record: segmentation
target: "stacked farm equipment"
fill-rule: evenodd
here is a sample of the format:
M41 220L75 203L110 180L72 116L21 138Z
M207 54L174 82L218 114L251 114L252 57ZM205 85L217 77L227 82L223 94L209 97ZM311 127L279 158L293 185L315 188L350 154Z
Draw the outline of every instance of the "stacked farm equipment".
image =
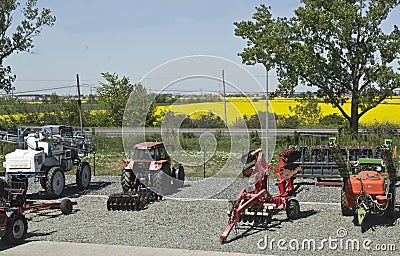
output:
M362 231L366 230L365 221L368 216L381 216L385 215L392 218L396 209L396 193L395 185L397 181L397 162L396 149L392 144L392 140L385 140L385 144L376 148L375 154L375 158L360 158L356 161L345 161L338 146L334 144L331 145L332 153L338 166L340 175L343 179L343 184L341 192L341 205L342 215L347 216L354 216L354 223L361 226Z
M171 160L163 143L161 142L144 142L135 145L133 151L133 159L124 160L123 169L121 175L121 180L122 192L117 193L110 195L107 201L107 210L140 210L150 203L161 200L162 196L170 193L176 190L183 185L185 176L184 169L180 163L176 163L171 167Z
M296 163L300 165L301 169L295 176L308 179L314 179L316 185L342 186L341 176L337 162L335 160L335 156L331 153L332 148L328 145L319 145L310 147L304 146L299 147L299 151L301 152L301 157ZM338 149L345 163L357 161L361 158L371 158L373 155L373 150L371 146L352 146L344 147L342 146ZM329 140L329 144L335 144L336 138L332 137Z
M0 139L7 142L17 144L18 148L13 152L6 155L3 166L6 170L5 175L7 179L13 182L22 182L26 184L25 189L27 189L28 179L32 177L40 183L50 197L54 198L58 198L64 190L65 182L65 172L72 170L73 166L77 166L76 175L76 182L79 189L83 190L88 188L91 180L91 169L89 163L81 160L88 155L95 152L93 144L88 137L79 133L73 131L72 127L56 125L47 125L49 126L37 127L27 126L21 127L14 133L4 132L0 133Z
M228 212L228 224L220 237L220 242L225 243L232 229L237 228L240 222L249 222L255 225L266 225L271 222L274 211L280 207L285 210L288 218L293 219L298 218L300 210L299 202L294 198L299 191L300 193L299 185L294 185L295 175L300 169L300 165L293 163L300 158L300 152L294 148L290 148L280 153L280 160L278 166L274 169L274 173L278 174L277 183L279 190L279 195L274 196L269 193L268 182L268 178L271 165L267 162L263 150L260 148L242 156L242 161L245 166L242 172L245 177L249 177L254 174L255 176L253 183L255 187L253 191L249 191L244 188L241 190L236 200L230 202L232 206Z

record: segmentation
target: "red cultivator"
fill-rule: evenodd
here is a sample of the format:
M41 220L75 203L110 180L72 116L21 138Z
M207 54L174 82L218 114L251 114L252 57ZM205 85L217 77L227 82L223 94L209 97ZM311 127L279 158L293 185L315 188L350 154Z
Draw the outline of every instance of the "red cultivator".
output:
M267 162L263 150L260 148L242 156L242 161L245 165L242 172L245 177L250 177L254 172L256 176L253 182L256 188L252 191L242 189L236 200L232 202L232 207L228 213L229 219L228 224L220 237L220 243L226 242L228 236L233 228L237 227L239 222L251 222L257 225L263 225L267 224L271 221L273 211L281 206L286 211L288 219L295 219L299 216L300 208L298 201L293 198L299 191L299 185L294 186L294 175L300 170L300 166L292 162L299 159L301 155L299 151L295 150L294 148L290 148L280 153L280 162L274 172L280 175L276 184L279 188L279 195L273 197L268 190L268 178L271 167Z

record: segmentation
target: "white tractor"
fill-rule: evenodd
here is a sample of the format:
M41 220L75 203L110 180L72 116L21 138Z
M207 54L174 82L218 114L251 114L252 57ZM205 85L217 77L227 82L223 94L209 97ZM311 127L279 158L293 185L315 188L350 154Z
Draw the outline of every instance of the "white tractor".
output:
M81 159L90 153L94 153L91 143L85 136L77 133L73 133L72 127L55 125L50 125L41 127L22 127L18 129L17 142L20 148L6 155L3 166L6 170L6 178L13 182L23 184L26 191L28 183L28 178L33 177L38 181L50 197L57 198L62 194L65 184L65 177L64 173L71 170L75 164L77 166L76 177L76 182L79 189L83 190L88 188L91 180L91 169L88 162L81 161Z

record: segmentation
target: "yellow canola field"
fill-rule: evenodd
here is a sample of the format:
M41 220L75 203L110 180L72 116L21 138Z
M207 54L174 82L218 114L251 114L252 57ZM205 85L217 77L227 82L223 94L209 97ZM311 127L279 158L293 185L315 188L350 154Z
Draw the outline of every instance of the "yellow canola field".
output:
M360 123L365 124L371 124L388 122L395 124L400 124L400 97L395 97L386 100L375 108L369 111L360 119ZM234 123L245 115L249 116L253 115L259 111L265 111L266 107L265 100L252 101L252 99L240 98L227 98L227 120L230 124ZM179 104L168 106L159 106L159 111L163 110L165 111L169 109L174 112L184 114L191 117L195 117L202 113L210 111L218 115L223 119L224 115L224 111L223 102L204 102L202 103ZM289 109L289 106L295 107L298 103L294 99L276 98L269 101L269 111L281 115L294 115ZM330 104L320 103L319 106L321 107L323 116L335 113L341 114L339 110L331 106ZM348 115L350 112L350 103L345 103L343 107Z

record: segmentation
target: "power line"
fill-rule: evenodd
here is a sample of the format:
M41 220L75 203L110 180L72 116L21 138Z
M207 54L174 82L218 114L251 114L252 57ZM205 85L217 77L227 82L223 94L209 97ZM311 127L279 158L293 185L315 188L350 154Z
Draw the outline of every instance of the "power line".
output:
M39 92L50 91L64 89L75 87L75 85L70 85L66 86L62 86L49 88L38 89L32 90L20 91L16 91L12 93L16 94L31 93L35 92Z

